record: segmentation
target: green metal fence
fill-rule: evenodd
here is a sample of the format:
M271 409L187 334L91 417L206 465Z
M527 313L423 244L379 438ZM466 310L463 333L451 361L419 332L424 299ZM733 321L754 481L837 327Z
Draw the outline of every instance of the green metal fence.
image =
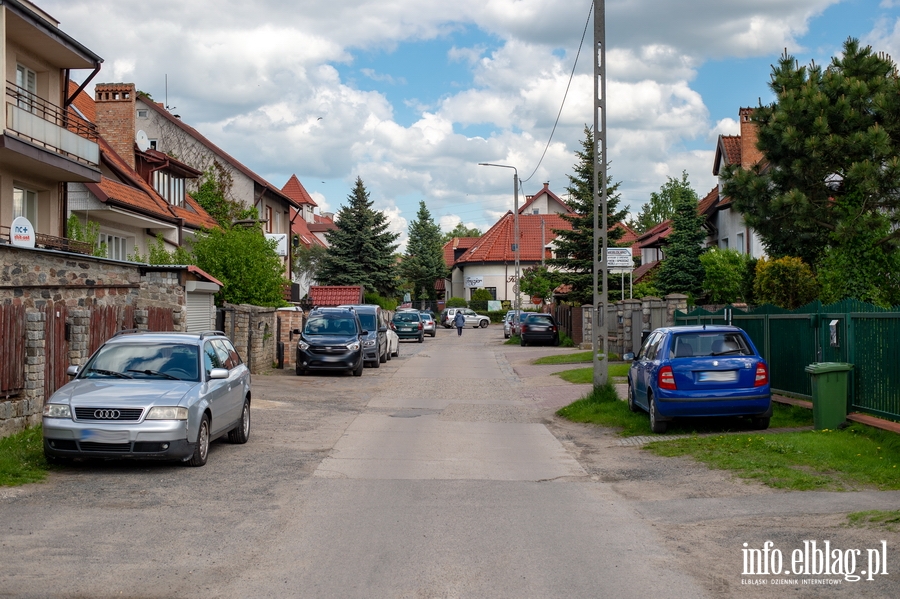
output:
M887 310L855 300L847 300L826 306L817 301L793 311L785 310L769 305L744 310L728 306L713 313L700 308L688 313L675 312L675 324L732 324L745 330L769 364L773 391L808 398L811 394L811 382L805 367L814 362L848 362L855 365L850 377L848 410L868 413L900 421L900 307Z

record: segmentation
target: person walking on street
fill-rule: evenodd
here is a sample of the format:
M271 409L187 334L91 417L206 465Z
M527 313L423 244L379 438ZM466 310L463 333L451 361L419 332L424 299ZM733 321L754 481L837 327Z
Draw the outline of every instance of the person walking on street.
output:
M463 328L465 325L465 317L462 312L458 311L454 319L454 323L458 331L458 336L461 336Z

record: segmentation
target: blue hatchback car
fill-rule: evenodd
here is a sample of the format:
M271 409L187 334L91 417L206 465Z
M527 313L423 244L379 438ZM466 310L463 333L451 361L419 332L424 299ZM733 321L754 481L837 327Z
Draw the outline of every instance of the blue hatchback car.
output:
M646 339L630 368L628 376L628 406L633 411L643 410L649 413L651 428L655 433L664 433L670 420L677 417L735 416L749 418L754 428L760 430L768 428L772 411L769 367L743 329L731 326L705 325L701 326L681 326L656 329Z

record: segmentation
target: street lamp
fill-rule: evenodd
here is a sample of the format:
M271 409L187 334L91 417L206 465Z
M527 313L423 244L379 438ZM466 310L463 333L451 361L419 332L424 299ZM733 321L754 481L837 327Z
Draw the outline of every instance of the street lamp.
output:
M486 166L504 168L510 168L514 170L514 224L513 247L515 263L514 308L518 314L520 310L520 262L518 212L518 179L517 170L515 166L487 163L478 163L479 166Z

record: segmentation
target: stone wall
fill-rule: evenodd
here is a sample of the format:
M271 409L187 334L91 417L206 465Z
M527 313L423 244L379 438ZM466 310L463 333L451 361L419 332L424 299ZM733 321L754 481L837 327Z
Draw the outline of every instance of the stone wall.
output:
M230 338L252 373L257 374L270 370L275 362L276 335L275 316L278 309L246 305L225 304L222 310L223 317L222 322L223 330Z
M294 329L302 329L304 325L306 316L303 310L299 308L282 308L277 311L275 319L280 320L280 334L276 340L276 344L281 342L283 349L283 368L288 369L294 368L296 364L296 353L297 335L293 334ZM278 323L276 320L276 329L278 329Z
M186 324L184 287L178 271L49 250L18 248L0 243L0 306L23 306L25 311L25 348L24 365L15 363L16 356L0 356L0 368L25 368L24 389L4 390L0 395L0 437L39 423L45 396L63 383L45 380L48 371L58 374L69 364L82 364L90 355L92 330L98 329L100 315L105 319L99 333L105 338L121 328L149 329L152 319L170 315L173 330L183 330ZM54 327L65 330L64 338L52 338Z
M607 350L620 356L630 352L637 353L645 333L659 327L674 325L674 315L676 310L687 311L687 296L679 294L670 294L663 299L654 297L626 300L607 305ZM590 349L592 341L592 324L595 311L592 305L583 305L582 309L583 313L583 349Z

